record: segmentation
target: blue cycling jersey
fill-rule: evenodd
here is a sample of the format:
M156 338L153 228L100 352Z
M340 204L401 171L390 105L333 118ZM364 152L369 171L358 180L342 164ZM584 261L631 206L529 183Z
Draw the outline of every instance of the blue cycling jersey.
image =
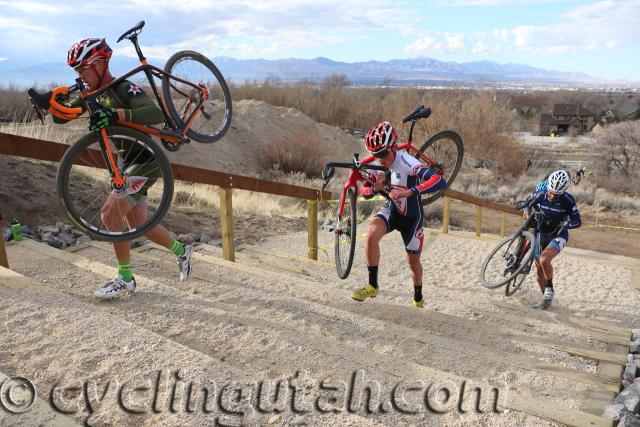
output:
M537 204L539 209L544 215L541 227L541 232L546 234L555 232L566 220L566 229L578 228L581 224L580 214L577 205L573 196L565 191L558 199L552 202L548 200L546 189L542 191L533 191L532 196L533 200L532 204ZM525 211L529 212L530 208L525 208Z

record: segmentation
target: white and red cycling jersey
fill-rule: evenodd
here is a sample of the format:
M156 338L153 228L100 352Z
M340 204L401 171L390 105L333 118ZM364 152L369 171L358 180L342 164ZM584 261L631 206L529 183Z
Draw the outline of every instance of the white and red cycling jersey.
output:
M414 217L421 216L421 194L434 192L446 187L446 181L442 176L436 173L429 167L425 165L404 151L397 151L395 160L389 169L391 174L391 179L390 184L395 188L412 189L413 195L395 200L388 206L393 208L402 216ZM360 192L363 196L368 197L374 195L372 183L367 183L360 188ZM372 162L378 165L377 159Z
M411 189L413 195L395 200L388 200L384 207L379 210L375 216L380 218L385 222L388 232L395 230L400 231L407 253L417 254L422 251L424 236L422 224L423 220L423 211L421 201L421 193L434 192L446 187L445 179L404 151L396 152L396 157L390 168L390 183L393 189ZM367 198L374 195L372 182L364 185L360 190L361 194Z

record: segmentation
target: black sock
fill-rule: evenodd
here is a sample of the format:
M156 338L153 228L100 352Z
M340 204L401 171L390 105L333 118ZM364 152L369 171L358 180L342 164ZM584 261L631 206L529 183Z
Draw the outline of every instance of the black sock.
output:
M375 288L378 288L378 280L377 282L378 276L378 266L368 266L369 278L369 284Z
M546 289L547 288L549 288L553 289L553 285L552 278L551 280L547 280L545 284Z
M417 302L421 301L423 297L422 296L422 285L418 285L420 286L414 286L414 300Z

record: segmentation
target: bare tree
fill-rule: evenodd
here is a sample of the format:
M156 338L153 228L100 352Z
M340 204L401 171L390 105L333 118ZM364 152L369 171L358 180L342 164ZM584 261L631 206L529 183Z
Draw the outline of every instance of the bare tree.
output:
M630 121L608 125L598 137L598 143L594 144L595 158L599 159L595 164L595 180L600 186L621 193L636 195L640 194L640 121Z

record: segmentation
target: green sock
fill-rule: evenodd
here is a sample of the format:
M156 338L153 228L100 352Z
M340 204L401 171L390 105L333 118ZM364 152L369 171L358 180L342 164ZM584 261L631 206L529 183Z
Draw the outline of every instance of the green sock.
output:
M131 281L133 277L133 273L130 260L126 260L128 261L119 261L118 264L118 275L119 273L126 282Z
M169 250L176 256L181 256L185 253L184 244L181 243L174 239L168 247Z

